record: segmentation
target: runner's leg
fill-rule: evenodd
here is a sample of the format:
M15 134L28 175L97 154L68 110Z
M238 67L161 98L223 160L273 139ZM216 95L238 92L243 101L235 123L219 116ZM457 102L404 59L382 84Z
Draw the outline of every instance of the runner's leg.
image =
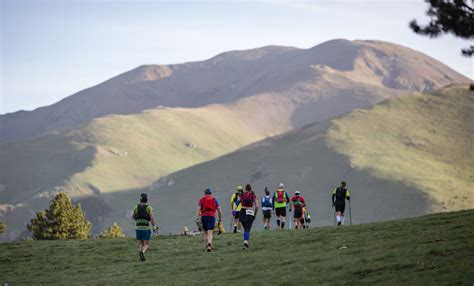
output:
M148 240L144 240L143 243L142 252L145 253L149 247L149 242Z

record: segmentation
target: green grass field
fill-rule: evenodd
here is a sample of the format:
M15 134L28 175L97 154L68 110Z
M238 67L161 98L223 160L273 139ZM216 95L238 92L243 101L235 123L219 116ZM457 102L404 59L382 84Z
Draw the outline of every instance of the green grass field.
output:
M0 282L11 285L26 284L55 284L108 285L153 284L180 285L184 284L247 285L304 285L339 284L356 285L360 284L407 285L474 285L474 210L431 215L423 217L389 222L339 227L314 228L300 231L261 231L252 233L250 250L241 250L241 235L226 234L215 239L215 252L204 253L201 237L160 236L152 240L146 262L139 262L134 240L130 238L118 239L96 239L84 241L26 241L0 244Z

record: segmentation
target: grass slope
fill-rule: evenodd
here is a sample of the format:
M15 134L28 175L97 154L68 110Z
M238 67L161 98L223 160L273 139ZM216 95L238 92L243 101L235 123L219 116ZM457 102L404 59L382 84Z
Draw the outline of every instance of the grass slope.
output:
M376 177L399 181L417 188L427 193L436 203L433 207L434 211L467 209L474 207L474 155L472 151L474 139L474 92L470 91L466 85L448 87L432 94L420 94L416 96L393 99L367 110L359 110L341 118L332 121L333 126L329 130L328 143L337 151L350 157L351 165L358 169L367 170Z
M449 213L445 213L404 220L336 228L330 227L298 231L252 232L250 249L244 253L241 249L241 235L225 234L215 240L215 252L204 253L200 237L159 236L153 240L145 263L139 262L134 240L129 238L80 241L26 241L0 244L0 283L19 284L104 285L154 284L177 285L189 284L208 285L317 285L351 285L368 284L391 285L471 285L474 281L474 247L471 240L474 235L474 210Z

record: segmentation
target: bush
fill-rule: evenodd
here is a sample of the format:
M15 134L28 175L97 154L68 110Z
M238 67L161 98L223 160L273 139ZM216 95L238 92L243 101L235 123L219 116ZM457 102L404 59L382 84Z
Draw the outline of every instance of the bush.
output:
M105 230L100 233L99 238L110 238L125 237L121 228L117 223L114 223L112 226Z
M85 219L85 215L81 208L80 204L73 206L70 200L65 193L61 192L51 201L50 208L36 213L36 217L31 220L31 224L27 226L28 230L31 231L35 240L73 239L86 239L90 237L91 223Z
M0 234L5 232L7 226L6 225L6 224L0 221Z

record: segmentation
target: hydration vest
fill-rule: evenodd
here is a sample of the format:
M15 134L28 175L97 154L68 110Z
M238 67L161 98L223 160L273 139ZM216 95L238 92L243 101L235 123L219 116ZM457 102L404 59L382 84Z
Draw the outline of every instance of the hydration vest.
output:
M271 199L269 196L265 196L262 200L262 207L269 208L273 207L272 206Z
M278 190L277 193L276 202L278 203L282 203L286 202L285 193L285 191L283 190Z
M244 207L248 208L252 207L254 202L255 196L254 192L253 191L251 192L243 192L240 196L240 200L243 208Z
M137 211L134 215L134 219L136 220L136 226L149 226L149 222L151 219L150 214L146 211L148 207L148 205L137 204Z
M296 196L295 195L296 199L293 203L296 209L297 208L302 208L303 204L300 199L300 196Z
M213 196L205 196L203 202L201 206L201 210L203 213L206 212L215 212L217 208L217 202Z
M347 189L340 187L339 186L336 190L335 195L335 201L339 203L344 203L345 201Z

